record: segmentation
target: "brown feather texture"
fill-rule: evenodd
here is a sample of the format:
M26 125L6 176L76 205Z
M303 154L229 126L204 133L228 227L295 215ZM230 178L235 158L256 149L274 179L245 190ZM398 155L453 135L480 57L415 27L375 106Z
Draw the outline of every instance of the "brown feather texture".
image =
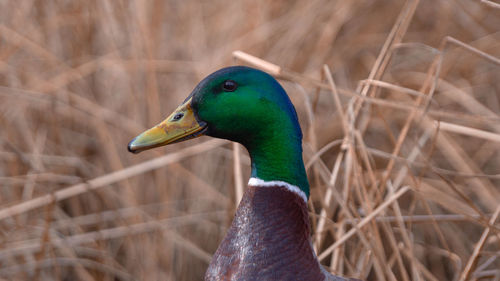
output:
M225 280L329 280L335 281L348 280L356 280L334 276L322 269L311 246L310 237L310 228L306 204L301 197L281 186L266 187L258 186L248 186L237 210L231 226L222 242L213 257L205 276L206 281Z

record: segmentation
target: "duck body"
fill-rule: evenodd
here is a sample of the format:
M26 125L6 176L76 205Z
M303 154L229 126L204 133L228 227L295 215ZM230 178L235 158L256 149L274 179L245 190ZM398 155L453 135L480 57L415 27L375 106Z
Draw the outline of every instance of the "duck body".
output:
M209 266L205 277L206 281L225 280L324 280L325 276L322 271L310 244L309 223L306 204L301 197L282 186L248 186L240 203L231 226L215 254Z
M226 235L214 255L205 275L205 280L302 280L306 281L325 280L355 280L334 276L324 270L319 263L310 241L310 229L307 205L309 194L309 186L302 157L302 135L295 109L283 88L273 77L261 71L247 67L238 66L225 68L215 72L200 82L184 102L164 121L143 133L130 142L128 146L129 151L135 152L182 141L203 135L226 139L240 143L248 150L251 160L251 179L238 207L233 221Z

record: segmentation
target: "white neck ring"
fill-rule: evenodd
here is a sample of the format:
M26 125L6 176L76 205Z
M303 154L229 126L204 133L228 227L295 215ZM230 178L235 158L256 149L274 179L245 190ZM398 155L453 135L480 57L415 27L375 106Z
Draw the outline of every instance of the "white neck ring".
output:
M283 181L265 181L261 179L255 177L251 177L249 180L248 185L251 186L265 186L263 187L280 186L284 187L288 190L298 195L307 203L307 197L304 191L302 191L299 187L295 186Z

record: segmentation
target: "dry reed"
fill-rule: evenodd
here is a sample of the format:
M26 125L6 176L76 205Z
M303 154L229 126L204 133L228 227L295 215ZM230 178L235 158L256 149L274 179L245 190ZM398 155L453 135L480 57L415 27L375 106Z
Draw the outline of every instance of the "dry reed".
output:
M332 273L370 280L500 280L500 3L492 0L327 1L95 1L1 1L0 7L0 280L201 280L211 255L226 231L249 176L249 158L239 145L203 138L134 155L127 153L126 143L141 131L159 121L182 101L201 78L220 67L235 64L252 65L278 77L296 106L304 135L304 156L312 188L310 206L314 247L322 264Z

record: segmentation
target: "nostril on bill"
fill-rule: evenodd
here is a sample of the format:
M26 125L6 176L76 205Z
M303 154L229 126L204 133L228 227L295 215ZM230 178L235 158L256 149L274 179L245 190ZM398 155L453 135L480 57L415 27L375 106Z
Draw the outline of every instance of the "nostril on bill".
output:
M177 121L181 119L182 119L182 118L184 115L185 114L181 112L176 114L175 114L173 118L172 117L172 121Z

